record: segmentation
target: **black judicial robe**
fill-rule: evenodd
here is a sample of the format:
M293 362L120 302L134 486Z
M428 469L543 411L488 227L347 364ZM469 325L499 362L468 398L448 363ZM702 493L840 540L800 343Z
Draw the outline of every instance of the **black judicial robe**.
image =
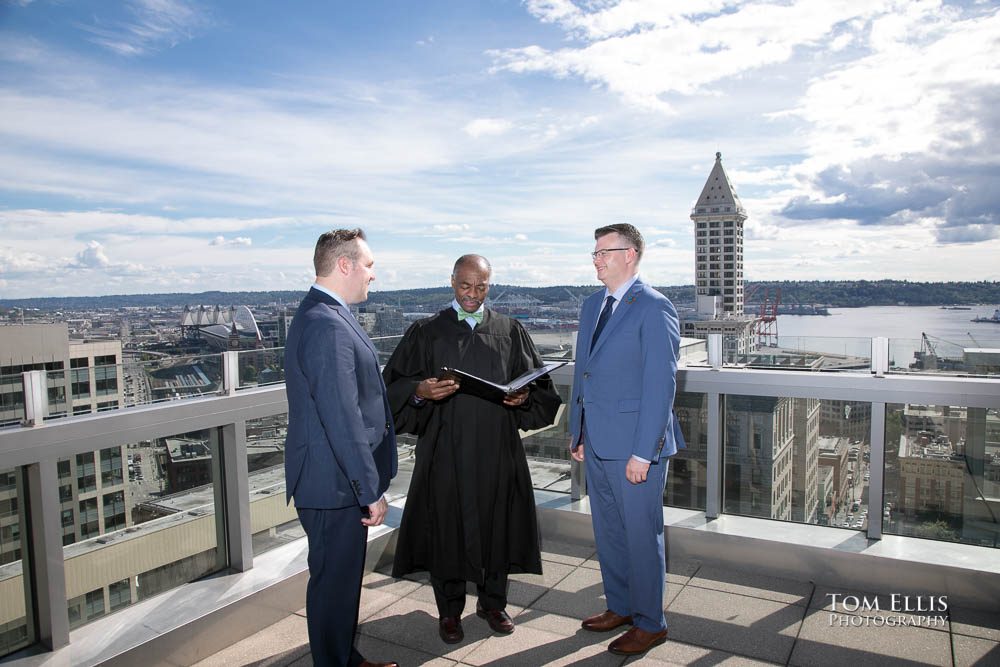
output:
M520 322L485 308L483 321L472 330L451 307L411 325L383 371L397 432L417 434L416 462L403 514L394 561L393 576L399 577L415 571L428 571L438 578L483 582L484 573L541 573L539 538L531 479L518 429L538 429L553 422L561 400L548 377L533 383L527 403L513 409L460 391L443 401L429 401L418 407L409 403L419 382L427 378L440 376L441 366L453 367L502 384L543 363Z

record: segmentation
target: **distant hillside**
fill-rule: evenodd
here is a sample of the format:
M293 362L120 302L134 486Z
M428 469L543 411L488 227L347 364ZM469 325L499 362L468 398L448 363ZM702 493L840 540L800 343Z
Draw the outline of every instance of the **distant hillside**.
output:
M943 305L1000 304L1000 281L926 283L888 280L875 281L859 280L855 281L784 281L760 283L747 282L750 303L762 300L765 287L772 301L777 288L781 289L782 303L821 304L836 307L855 307L902 304L913 305ZM54 297L19 299L0 299L0 308L35 308L48 311L59 310L82 311L112 308L139 307L182 307L186 305L243 305L296 304L301 299L302 291L283 291L174 293L100 296L96 297ZM401 304L408 308L430 310L440 306L451 298L450 287L372 292L369 303ZM495 298L508 291L531 296L545 303L555 303L585 296L596 290L595 286L567 286L533 287L494 285L490 293ZM661 291L678 304L694 301L694 286L657 287Z

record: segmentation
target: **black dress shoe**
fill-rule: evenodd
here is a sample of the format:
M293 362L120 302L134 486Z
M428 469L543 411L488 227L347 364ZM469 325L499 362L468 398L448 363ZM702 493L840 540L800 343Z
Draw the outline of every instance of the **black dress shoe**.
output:
M464 632L462 628L460 617L441 617L439 620L439 634L442 640L448 644L453 644L461 642L464 638Z
M481 618L485 618L493 631L504 634L511 634L514 630L514 624L508 613L504 610L484 610L481 605L477 604L477 615Z

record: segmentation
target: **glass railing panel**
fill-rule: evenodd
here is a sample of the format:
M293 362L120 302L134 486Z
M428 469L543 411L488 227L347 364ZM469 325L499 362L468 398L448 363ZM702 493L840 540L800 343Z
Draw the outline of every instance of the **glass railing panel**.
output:
M863 337L821 337L777 336L769 339L758 337L754 339L747 352L741 353L738 346L745 342L726 335L724 342L724 360L726 364L757 368L815 371L830 371L871 372L871 339Z
M886 441L884 503L882 515L884 533L995 547L1000 546L1000 414L996 409L910 404L888 404L886 410Z
M555 422L552 426L522 434L522 441L528 461L533 488L564 493L569 493L571 484L570 479L571 462L568 444L569 438L567 429L570 409L569 403L572 386L572 378L568 375L560 375L553 379L555 387L563 402L557 413Z
M246 350L238 352L238 365L239 389L284 383L284 348L269 348L258 350Z
M664 503L672 506L704 510L706 505L708 425L708 412L707 395L698 393L678 392L674 401L674 412L678 420L685 439L686 448L678 451L670 460L664 499Z
M143 352L142 358L127 362L120 367L122 399L125 406L138 405L218 394L223 391L223 363L221 353L215 354L172 356Z
M577 331L575 321L570 322L554 321L552 328L533 328L528 330L529 335L543 359L547 361L554 361L561 360L570 361L574 360Z
M725 414L723 486L725 512L787 521L861 529L867 528L868 507L870 408L869 403L798 398L730 395L725 398Z
M293 504L286 503L286 490L284 468L284 452L287 429L287 413L246 421L246 438L249 478L250 512L253 555L257 555L286 543L304 536Z
M220 429L210 429L121 445L83 454L69 461L88 469L96 457L109 462L113 471L117 460L125 460L128 472L127 479L117 475L84 476L87 491L80 487L78 474L61 481L67 489L60 489L68 611L71 627L77 627L116 610L225 568L226 563L222 522L216 510L219 501Z
M379 355L379 363L383 367L388 361L397 346L402 339L402 335L394 335L392 336L376 336L371 339Z
M0 469L0 657L26 647L34 641L34 630L31 610L24 577L28 535L25 502L26 491L19 468Z
M1000 326L993 325L998 331L978 332L974 335L970 332L951 341L928 335L918 339L894 338L889 340L890 352L890 371L897 373L922 373L1000 377Z

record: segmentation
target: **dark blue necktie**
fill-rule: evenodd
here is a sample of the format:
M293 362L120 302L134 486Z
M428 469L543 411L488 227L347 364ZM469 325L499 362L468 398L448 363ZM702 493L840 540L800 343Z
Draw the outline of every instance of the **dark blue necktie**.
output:
M592 337L591 346L591 351L606 325L612 314L613 306L615 299L614 297L609 295L606 300L605 305L600 315Z

